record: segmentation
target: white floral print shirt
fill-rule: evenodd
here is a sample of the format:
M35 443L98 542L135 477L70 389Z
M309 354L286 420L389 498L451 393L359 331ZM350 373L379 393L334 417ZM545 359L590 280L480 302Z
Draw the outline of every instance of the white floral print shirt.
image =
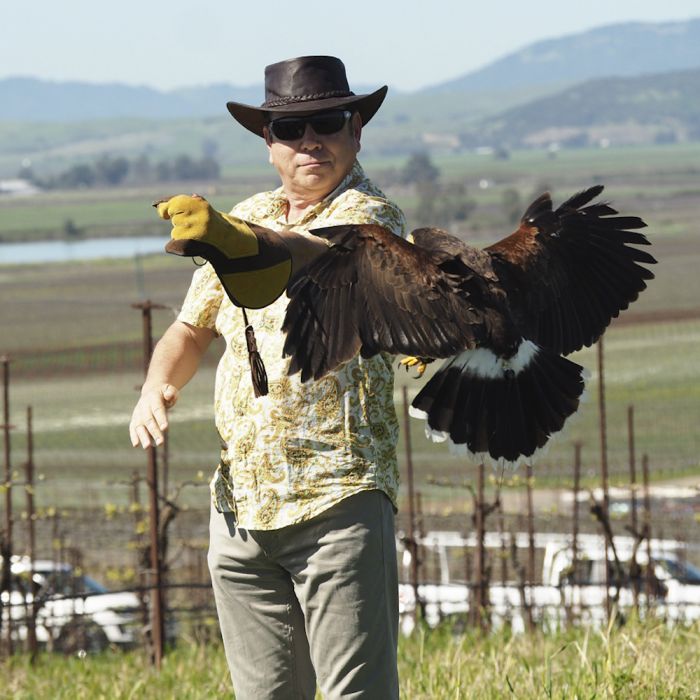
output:
M196 270L178 320L200 327L210 328L225 338L227 347L218 365L215 390L215 417L223 447L221 459L211 484L213 503L220 512L233 512L240 527L255 530L277 529L311 518L349 496L368 489L381 489L396 504L399 477L396 456L398 425L393 402L394 378L391 356L382 354L365 361L359 355L319 381L300 382L299 375L286 376L290 358L282 358L284 334L280 331L288 300L285 294L262 310L246 310L268 375L269 395L256 398L253 391L241 309L231 304L210 264ZM400 235L405 235L405 219L400 209L372 184L357 162L337 188L292 226L286 222L287 201L280 189L255 195L232 208L231 215L277 230L286 229L304 233L316 227L353 223L377 223Z

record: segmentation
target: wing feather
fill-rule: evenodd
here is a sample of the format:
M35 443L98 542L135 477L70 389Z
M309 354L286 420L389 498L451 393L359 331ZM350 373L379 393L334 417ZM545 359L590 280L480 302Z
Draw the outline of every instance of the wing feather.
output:
M464 301L458 292L458 280L441 270L432 253L408 242L379 226L359 225L332 227L318 232L332 242L330 249L300 273L288 288L289 303L282 329L287 333L283 354L292 357L290 372L302 371L302 380L320 377L360 352L364 358L383 352L431 357L448 357L474 344L480 318L463 319Z
M525 336L565 355L596 341L614 317L629 306L646 287L645 281L654 278L653 273L645 266L657 262L651 254L632 246L649 245L647 237L635 230L647 226L640 217L622 216L607 203L591 203L603 190L603 186L595 186L576 194L554 211L548 194L542 195L532 203L521 220L518 230L508 237L485 249L493 259L493 265L504 287L517 324Z

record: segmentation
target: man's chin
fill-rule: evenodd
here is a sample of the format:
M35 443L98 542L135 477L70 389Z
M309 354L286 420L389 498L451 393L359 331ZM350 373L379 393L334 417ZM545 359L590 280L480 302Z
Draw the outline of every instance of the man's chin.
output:
M299 184L305 187L311 187L314 189L321 189L327 186L329 191L335 188L336 175L330 167L302 167L297 172L297 180Z

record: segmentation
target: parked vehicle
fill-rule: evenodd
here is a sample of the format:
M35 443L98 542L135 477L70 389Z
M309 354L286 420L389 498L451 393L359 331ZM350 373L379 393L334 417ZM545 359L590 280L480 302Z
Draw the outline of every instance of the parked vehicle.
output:
M7 609L10 610L15 638L19 641L26 639L32 612L32 602L36 599L36 635L38 643L49 650L70 653L81 650L93 652L102 650L112 645L127 647L139 641L140 600L134 592L111 592L88 576L68 564L44 560L35 560L33 568L34 595L31 583L32 567L28 557L13 557L11 565L12 593L2 592L3 623L6 624Z
M526 628L526 608L531 608L534 620L557 626L570 617L595 625L603 624L606 618L606 563L604 538L597 535L579 535L575 560L571 536L553 533L535 534L534 547L543 551L542 568L535 581L524 583L516 581L492 581L487 594L492 625L498 626L507 623L518 633ZM629 566L636 545L632 537L615 537L616 562L610 547L607 560L610 595L621 611L631 607L636 600L643 607L652 606L657 614L667 619L687 621L700 619L700 570L687 561L687 553L699 547L673 540L650 540L652 566L649 570L646 543L636 550L634 567ZM434 531L416 539L424 558L436 563L437 574L432 581L421 581L418 586L418 598L427 623L433 626L446 617L467 613L470 605L472 583L453 576L454 564L467 548L475 548L475 536L465 537L456 532ZM398 541L403 553L403 574L399 594L402 630L407 634L414 626L416 603L414 587L410 582L411 553L404 537ZM504 536L500 533L490 532L485 535L485 547L491 550L503 550ZM531 546L528 533L514 533L512 544L521 551ZM510 535L506 535L507 548L511 546Z

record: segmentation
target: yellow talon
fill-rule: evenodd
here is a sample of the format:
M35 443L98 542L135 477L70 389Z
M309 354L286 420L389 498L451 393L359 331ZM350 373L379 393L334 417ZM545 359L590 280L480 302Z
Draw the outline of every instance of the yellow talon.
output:
M404 366L407 372L409 368L415 367L417 372L417 378L421 378L426 369L427 365L426 361L422 358L413 356L407 356L400 360L400 364Z

